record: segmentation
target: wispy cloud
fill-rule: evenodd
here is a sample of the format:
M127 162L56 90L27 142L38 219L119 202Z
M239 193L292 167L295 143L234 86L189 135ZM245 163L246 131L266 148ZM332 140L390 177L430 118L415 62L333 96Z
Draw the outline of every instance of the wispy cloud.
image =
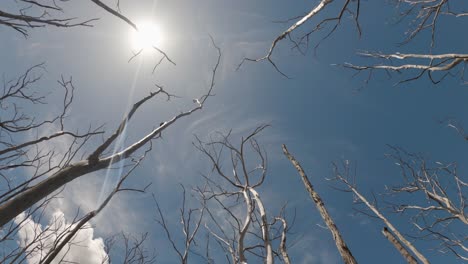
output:
M313 233L309 233L298 240L290 250L294 255L298 256L298 260L295 261L302 264L316 263L321 264L329 264L340 263L339 255L330 238L330 239L325 240L320 236L320 232L315 232Z

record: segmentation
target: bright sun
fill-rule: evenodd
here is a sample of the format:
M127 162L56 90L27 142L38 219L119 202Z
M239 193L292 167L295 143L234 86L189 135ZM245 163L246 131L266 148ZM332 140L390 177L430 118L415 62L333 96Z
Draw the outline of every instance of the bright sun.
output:
M130 35L130 39L132 47L135 51L146 50L150 49L154 46L159 46L161 43L161 33L160 28L156 24L152 22L147 21L145 22L137 23L138 31L132 30Z

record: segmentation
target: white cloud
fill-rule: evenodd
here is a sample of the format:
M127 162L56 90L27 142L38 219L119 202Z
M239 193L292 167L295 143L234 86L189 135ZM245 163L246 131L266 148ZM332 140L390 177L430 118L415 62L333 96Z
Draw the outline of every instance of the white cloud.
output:
M27 219L24 213L15 218L15 224L22 224L18 232L18 244L23 248L27 247L26 252L28 264L34 264L39 263L54 245L62 234L74 226L66 220L64 214L60 211L56 211L51 218L49 225L44 227L39 223L34 222L29 216ZM90 225L86 225L83 229L79 230L69 243L64 247L58 255L51 263L54 264L62 262L88 264L103 263L107 263L107 255L104 249L104 243L102 238L93 238L94 229Z

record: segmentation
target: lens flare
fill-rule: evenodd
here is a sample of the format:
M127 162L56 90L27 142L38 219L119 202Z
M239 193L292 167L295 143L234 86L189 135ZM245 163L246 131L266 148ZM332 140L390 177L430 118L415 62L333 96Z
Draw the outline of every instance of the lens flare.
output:
M134 30L131 31L131 35L130 37L132 48L137 51L150 49L154 46L157 46L161 44L161 31L158 25L152 22L141 22L137 24L138 31Z

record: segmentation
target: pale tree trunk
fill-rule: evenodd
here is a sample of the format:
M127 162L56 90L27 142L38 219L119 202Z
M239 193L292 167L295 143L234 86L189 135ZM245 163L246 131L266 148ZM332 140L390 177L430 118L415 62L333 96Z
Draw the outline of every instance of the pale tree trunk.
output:
M251 217L253 210L253 208L251 200L248 194L247 190L242 191L247 208L246 217L244 221L244 224L241 230L239 230L239 237L238 241L239 247L238 252L239 250L239 259L240 263L247 263L247 260L244 253L245 249L244 242L245 237L249 228L252 219Z
M255 189L251 188L249 188L249 190L253 195L259 209L260 215L261 215L261 219L262 239L263 237L266 253L266 257L265 264L272 264L274 263L273 252L271 243L269 235L269 231L266 213L263 203L258 193Z
M412 244L412 243L407 240L406 239L388 220L388 219L383 216L377 208L370 203L365 197L358 192L356 188L352 185L344 178L340 175L337 175L337 178L347 185L350 190L373 212L379 219L381 219L403 244L423 263L425 264L429 264L430 262L426 259L424 255L419 252Z
M405 259L409 264L417 264L417 261L400 242L393 235L385 226L382 230L382 233L395 247Z
M323 219L333 236L337 248L343 259L344 263L349 264L356 264L357 262L343 239L337 227L333 221L326 208L322 200L318 194L314 189L303 169L299 163L288 151L285 145L283 143L282 148L285 155L291 162L294 166L300 175L305 187L309 193Z

